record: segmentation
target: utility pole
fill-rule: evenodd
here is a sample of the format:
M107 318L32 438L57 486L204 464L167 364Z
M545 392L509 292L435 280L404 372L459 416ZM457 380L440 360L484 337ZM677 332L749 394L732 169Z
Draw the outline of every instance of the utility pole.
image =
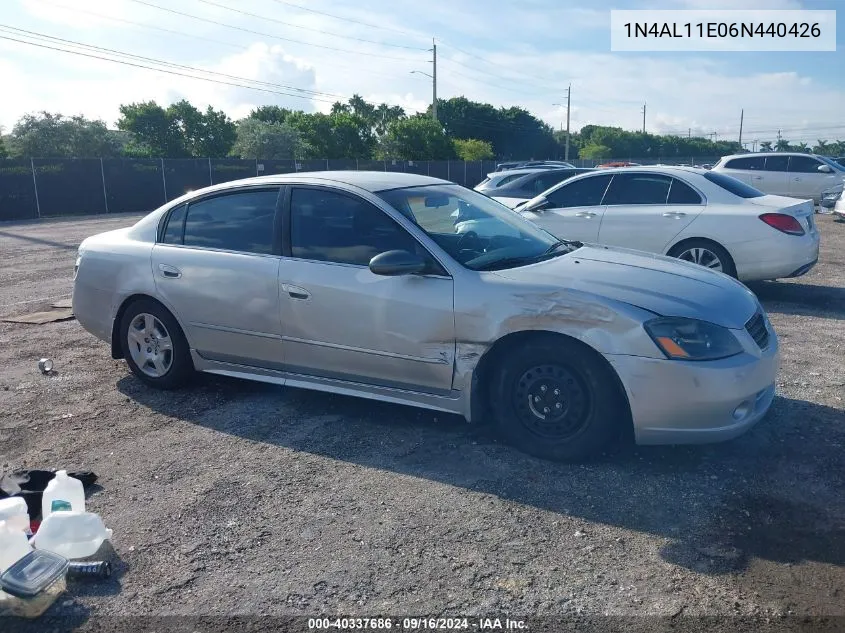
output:
M758 139L754 139L756 140L753 140L752 151L754 152L758 151L757 150Z
M739 143L741 147L742 145L742 133L743 129L744 113L744 109L742 109L741 112L741 117L739 131Z
M567 161L569 160L570 134L570 115L571 93L571 82L567 89L567 106L566 129L565 158L564 160Z
M691 137L691 128L688 128L688 139L692 138Z
M437 53L435 40L432 38L433 46L432 50L433 54L433 67L432 82L433 89L432 112L433 120L438 121L437 108Z
M781 139L782 139L781 130L778 130L777 135L777 140L776 151L779 151L780 148L779 147Z
M643 119L643 123L642 132L644 135L646 132L646 104L645 102L642 108Z

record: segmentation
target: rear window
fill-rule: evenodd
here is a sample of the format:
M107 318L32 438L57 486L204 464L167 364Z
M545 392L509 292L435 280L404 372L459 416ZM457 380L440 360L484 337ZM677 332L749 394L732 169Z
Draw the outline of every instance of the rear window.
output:
M764 196L764 193L746 184L735 178L717 172L709 171L703 174L703 177L721 188L739 197L746 198L754 198Z

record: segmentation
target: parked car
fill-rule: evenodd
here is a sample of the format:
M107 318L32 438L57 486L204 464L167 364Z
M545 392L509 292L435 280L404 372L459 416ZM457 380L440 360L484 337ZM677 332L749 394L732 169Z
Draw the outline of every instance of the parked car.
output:
M510 170L493 172L488 174L486 178L479 183L474 188L476 191L485 192L492 190L514 181L524 176L531 174L541 173L549 170L542 168L532 168L524 167Z
M579 175L563 182L517 209L543 228L562 238L637 249L690 261L747 281L801 276L817 263L820 238L814 219L812 201L765 194L733 178L717 172L675 167L637 167ZM470 225L460 227L464 231L476 230Z
M844 167L845 167L845 157L838 157L833 159L831 160L833 160L838 164Z
M693 443L723 440L739 435L763 417L773 401L779 344L762 307L750 290L728 277L685 262L627 250L562 241L484 195L439 179L406 173L346 171L276 175L234 181L199 190L168 203L129 227L89 237L80 244L74 272L73 311L82 327L111 346L112 357L124 359L135 376L148 386L167 389L183 385L197 371L416 406L460 415L473 422L490 418L503 438L526 452L546 458L567 459L594 453L630 428L639 443ZM458 233L451 213L460 208L487 222L488 235Z
M836 198L832 211L838 221L845 221L845 194L844 196L841 190Z
M785 152L766 152L722 157L712 170L732 176L768 194L801 198L812 198L815 204L819 204L822 192L845 181L845 167L830 159L820 156L803 153Z
M545 170L522 176L498 187L486 189L482 192L507 206L512 208L531 199L555 185L577 174L590 172L594 169L584 168L572 168L568 169Z
M497 164L496 171L502 171L525 167L544 168L574 168L573 164L563 161L542 160L538 161L514 161Z
M597 168L604 169L609 168L613 168L635 166L640 166L640 163L621 161L615 161L613 162L609 162L598 165Z

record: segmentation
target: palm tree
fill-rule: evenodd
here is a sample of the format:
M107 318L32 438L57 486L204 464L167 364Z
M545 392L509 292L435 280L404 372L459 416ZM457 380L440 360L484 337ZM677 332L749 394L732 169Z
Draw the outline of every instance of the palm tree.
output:
M809 148L808 144L804 142L798 143L795 147L796 150L802 152L806 152Z
M816 146L813 149L813 153L820 154L824 155L828 150L828 141L819 139Z
M789 142L785 139L781 139L777 141L775 147L776 151L788 151L790 146Z
M768 141L765 141L760 143L760 151L768 152L772 151L772 143Z

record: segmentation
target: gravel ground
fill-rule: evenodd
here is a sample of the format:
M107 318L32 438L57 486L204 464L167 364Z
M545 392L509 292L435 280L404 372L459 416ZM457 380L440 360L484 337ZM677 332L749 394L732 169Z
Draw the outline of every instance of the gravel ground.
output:
M211 377L182 392L158 393L146 388L73 320L40 326L0 323L0 462L3 470L31 467L95 470L101 480L88 505L114 530L112 557L118 571L109 583L72 586L50 613L91 618L102 615L475 614L756 615L845 615L845 428L844 393L845 225L817 215L822 235L821 263L803 279L754 285L781 337L783 358L776 400L768 417L747 435L725 444L699 447L627 447L600 461L577 465L554 464L530 458L496 442L489 432L452 416L350 398ZM69 294L76 246L87 235L132 223L134 216L0 225L0 304L3 314L36 311ZM40 356L53 357L58 374L45 378L35 367Z

